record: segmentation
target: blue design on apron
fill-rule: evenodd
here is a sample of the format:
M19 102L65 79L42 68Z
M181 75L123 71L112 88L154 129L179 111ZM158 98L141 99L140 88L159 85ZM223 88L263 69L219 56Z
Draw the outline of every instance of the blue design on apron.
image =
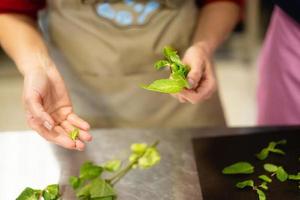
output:
M151 0L146 3L138 3L133 0L123 0L124 6L125 4L125 9L119 10L115 8L114 9L114 5L108 2L104 2L96 4L96 11L99 16L104 18L121 26L139 25L143 25L147 23L154 12L160 8L160 3L155 0Z

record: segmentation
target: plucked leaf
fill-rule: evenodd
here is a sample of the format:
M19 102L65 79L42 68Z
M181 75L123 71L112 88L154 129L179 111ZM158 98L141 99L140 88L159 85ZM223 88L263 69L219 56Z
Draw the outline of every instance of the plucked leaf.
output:
M74 128L69 134L71 139L74 141L78 138L79 134L79 129L78 128Z
M271 183L272 181L273 180L266 175L260 175L259 178L260 179L266 182Z
M41 190L36 190L28 187L26 188L22 191L22 193L15 199L18 200L39 200L40 197L42 192Z
M263 148L257 155L256 153L256 157L260 160L264 160L268 157L269 153L269 149L267 148Z
M265 190L268 190L267 182L263 182L260 186L259 184L259 187Z
M257 194L259 198L259 200L266 200L266 196L264 192L262 190L258 189L256 189Z
M268 163L264 164L264 169L268 172L274 173L275 172L279 169L278 168L276 165Z
M254 172L254 168L250 163L246 162L238 162L236 163L235 163L229 166L224 168L222 172L224 174L250 174Z
M284 155L285 155L285 152L283 150L279 149L270 149L269 151L273 153Z
M236 188L237 187L241 189L246 188L244 187L249 187L253 188L254 186L254 181L252 180L244 180L246 181L239 182L236 184Z
M285 171L283 167L279 166L277 171L275 172L276 174L277 179L281 181L282 182L286 181L288 179L288 175L286 171Z
M300 181L300 172L296 175L291 175L291 173L288 177L289 181L290 180Z

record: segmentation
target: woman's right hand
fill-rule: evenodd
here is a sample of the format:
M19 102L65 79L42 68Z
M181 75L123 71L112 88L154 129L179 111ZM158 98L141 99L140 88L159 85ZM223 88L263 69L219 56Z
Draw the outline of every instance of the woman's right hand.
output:
M24 73L24 80L23 99L27 115L27 121L30 127L36 131L47 140L66 148L71 149L83 150L85 146L85 142L91 141L92 137L88 132L89 128L89 124L79 117L73 112L72 104L63 80L54 64L50 64L45 67L35 67ZM69 133L76 127L80 129L79 137L74 141L70 138Z

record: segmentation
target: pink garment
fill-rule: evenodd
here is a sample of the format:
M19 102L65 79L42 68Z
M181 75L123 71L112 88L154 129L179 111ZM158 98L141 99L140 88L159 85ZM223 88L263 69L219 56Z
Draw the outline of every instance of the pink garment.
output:
M275 7L271 21L263 47L259 64L259 77L260 79L258 89L258 125L293 125L300 124L300 24L287 15L285 12L278 7Z

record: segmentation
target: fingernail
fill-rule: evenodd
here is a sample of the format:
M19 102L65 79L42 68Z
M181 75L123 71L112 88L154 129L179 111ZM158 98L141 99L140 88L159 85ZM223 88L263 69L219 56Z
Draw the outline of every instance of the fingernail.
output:
M194 79L193 81L190 77L189 79L188 77L189 89L193 89L195 84Z
M53 127L52 126L48 121L45 121L43 124L44 127L49 130L52 130Z

